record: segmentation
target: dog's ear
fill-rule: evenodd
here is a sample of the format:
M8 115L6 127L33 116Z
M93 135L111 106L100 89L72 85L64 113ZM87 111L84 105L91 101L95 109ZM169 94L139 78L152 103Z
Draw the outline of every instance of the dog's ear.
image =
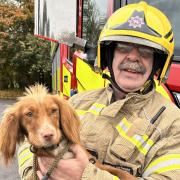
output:
M55 96L59 106L60 114L60 125L63 131L65 136L73 143L80 144L80 121L78 116L74 109L73 109L67 101L60 97L56 95L57 96Z
M20 141L19 128L19 118L16 111L13 106L5 110L5 112L0 125L0 151L2 158L3 156L4 162L7 166L11 161L15 153L16 148L16 144L19 140Z

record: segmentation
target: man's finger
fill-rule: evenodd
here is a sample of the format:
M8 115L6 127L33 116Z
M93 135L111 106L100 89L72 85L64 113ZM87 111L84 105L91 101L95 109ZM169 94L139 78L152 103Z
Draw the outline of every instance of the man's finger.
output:
M43 176L41 172L39 171L37 171L37 175L39 179L42 179Z
M76 158L80 157L84 155L85 155L85 151L84 150L80 145L75 144L71 146L70 149L74 154Z
M50 163L51 165L51 161L50 158L44 157L39 157L38 160L39 169L42 173L46 172L49 165Z

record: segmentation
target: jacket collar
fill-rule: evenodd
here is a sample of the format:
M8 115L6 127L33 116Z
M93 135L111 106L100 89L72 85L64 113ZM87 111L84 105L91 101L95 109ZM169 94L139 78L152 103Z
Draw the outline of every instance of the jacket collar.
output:
M101 113L103 115L107 115L113 117L115 117L119 111L123 108L124 109L128 109L128 111L132 111L140 109L142 109L145 104L150 100L155 91L155 88L154 88L146 94L133 93L129 93L124 97L126 98L113 102L111 102L111 100L113 96L113 90L110 85L108 86L107 86L105 90L105 94L101 96L101 98L105 98L104 95L108 98L107 104L106 105L107 107L102 110Z

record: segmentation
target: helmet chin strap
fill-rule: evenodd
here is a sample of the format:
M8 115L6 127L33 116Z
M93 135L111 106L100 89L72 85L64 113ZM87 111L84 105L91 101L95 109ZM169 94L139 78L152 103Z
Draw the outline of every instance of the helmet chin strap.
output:
M102 76L102 78L109 80L114 87L118 90L126 94L130 92L127 92L122 89L118 86L116 82L114 82L110 76L106 74L103 73Z

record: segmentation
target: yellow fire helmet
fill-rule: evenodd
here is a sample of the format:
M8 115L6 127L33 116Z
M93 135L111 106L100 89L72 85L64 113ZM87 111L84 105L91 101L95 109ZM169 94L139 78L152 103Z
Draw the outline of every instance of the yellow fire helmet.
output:
M108 49L110 49L110 44L115 41L127 42L134 43L147 46L152 47L157 50L156 57L154 57L154 62L160 65L156 68L156 72L158 72L158 79L160 83L165 81L167 78L168 70L173 56L174 50L174 44L173 33L171 25L167 17L158 9L154 7L149 5L143 1L136 4L130 4L121 8L111 15L103 29L100 35L98 43L98 67L102 69L108 67L108 60L109 56L107 54Z

